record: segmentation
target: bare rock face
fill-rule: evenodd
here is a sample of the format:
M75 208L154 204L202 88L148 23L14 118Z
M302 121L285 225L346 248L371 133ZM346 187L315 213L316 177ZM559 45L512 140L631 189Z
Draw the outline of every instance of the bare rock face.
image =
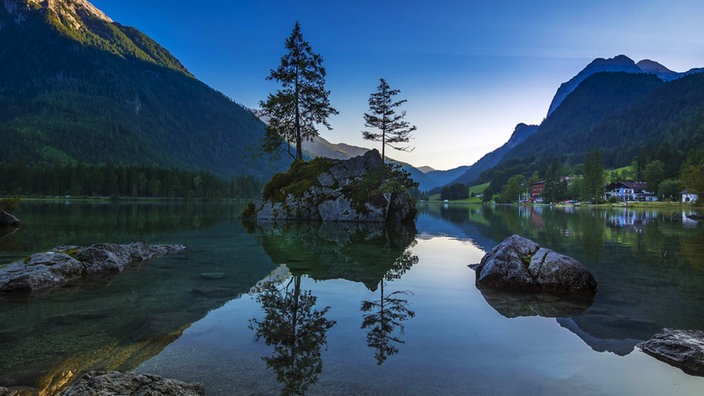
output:
M7 212L2 209L0 209L0 227L5 226L18 226L20 223L19 219Z
M205 395L203 385L198 383L187 383L180 381L149 374L110 372L93 371L84 375L59 394L63 396L72 396L95 395L107 396L130 395L158 395L181 396L196 396Z
M383 172L385 165L378 150L371 150L362 155L345 160L329 160L329 164L325 169L317 171L305 179L297 179L290 173L286 176L292 179L288 186L281 186L282 190L298 184L308 186L304 191L284 192L275 199L269 198L260 200L252 204L251 209L242 215L247 220L263 220L267 221L294 220L337 222L407 223L414 220L417 212L414 201L405 187L400 188L405 182L398 174ZM384 183L388 186L393 184L399 188L381 188ZM379 180L375 180L371 175L378 175Z
M574 294L595 295L597 288L597 284L592 274L576 260L572 258L541 247L537 243L517 235L513 235L502 242L483 257L479 265L475 266L476 274L476 282L478 286L511 291L536 292L544 292L556 294Z
M186 248L181 245L149 245L144 242L134 242L122 245L103 243L84 247L70 246L55 248L48 252L34 254L26 259L14 262L0 269L0 293L23 293L32 295L68 284L76 283L84 279L93 276L105 274L115 274L121 272L126 266L169 254L176 253Z
M687 330L665 329L660 333L654 335L651 339L640 344L638 346L642 351L662 361L679 368L687 374L699 376L704 376L704 331L694 330Z

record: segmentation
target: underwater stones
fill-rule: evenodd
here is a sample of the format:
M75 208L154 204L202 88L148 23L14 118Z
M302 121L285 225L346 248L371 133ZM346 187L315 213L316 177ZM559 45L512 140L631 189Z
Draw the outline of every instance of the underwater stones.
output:
M541 247L537 243L517 235L513 235L500 243L484 256L479 264L473 267L476 272L476 284L481 287L486 287L503 290L531 292L544 292L556 294L577 294L592 295L596 293L597 284L592 274L576 260L572 258Z
M84 375L59 394L63 396L96 395L108 396L127 395L160 395L183 396L196 396L205 395L204 386L199 383L187 383L154 375L129 372L128 373L93 371Z
M0 209L0 227L3 226L17 226L21 223L20 222L18 218L2 209Z
M169 254L176 253L186 248L181 245L149 245L144 242L135 242L123 245L106 243L95 244L87 247L70 246L60 247L47 252L37 253L25 259L14 262L0 269L0 293L26 293L31 295L68 284L77 282L95 275L112 274L121 272L126 266Z
M666 329L655 335L650 339L638 345L641 350L657 359L679 368L687 374L699 376L704 376L704 331L696 330L686 330Z

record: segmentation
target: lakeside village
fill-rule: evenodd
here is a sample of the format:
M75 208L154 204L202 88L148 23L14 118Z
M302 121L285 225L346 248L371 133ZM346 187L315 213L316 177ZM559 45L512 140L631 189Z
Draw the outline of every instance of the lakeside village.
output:
M604 186L604 191L603 200L610 203L648 202L658 202L658 197L656 193L647 190L647 183L638 181L621 181L610 183ZM543 195L546 188L546 181L542 180L531 184L530 189L530 193L526 193L521 202L532 203L546 203ZM680 203L696 203L698 200L698 194L693 193L686 189L679 193ZM563 203L574 203L577 201L571 200L567 200Z

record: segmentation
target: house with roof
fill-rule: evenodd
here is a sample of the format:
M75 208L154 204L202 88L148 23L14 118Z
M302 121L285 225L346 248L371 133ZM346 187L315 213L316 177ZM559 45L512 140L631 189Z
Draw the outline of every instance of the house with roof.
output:
M623 181L621 182L613 182L605 186L604 190L605 192L604 198L607 200L614 198L619 201L645 201L652 202L657 201L657 196L653 193L646 190L646 182L630 181Z
M692 203L697 201L698 199L698 194L693 193L686 189L681 192L682 202L683 203Z

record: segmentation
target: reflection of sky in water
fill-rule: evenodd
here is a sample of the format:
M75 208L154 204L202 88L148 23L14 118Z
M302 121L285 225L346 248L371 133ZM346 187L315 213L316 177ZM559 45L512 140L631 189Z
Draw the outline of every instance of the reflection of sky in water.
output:
M364 284L342 280L317 281L303 277L302 290L312 290L319 307L330 306L328 318L338 323L328 331L327 351L323 351L323 370L317 383L309 388L309 394L538 394L544 395L615 394L704 394L704 379L687 375L636 350L624 357L608 352L596 353L577 336L551 318L529 317L506 319L491 307L474 286L474 272L466 265L479 262L484 252L470 242L446 237L424 236L411 250L420 260L402 278L386 283L386 291L405 290L414 293L406 297L417 316L404 322L405 330L399 337L404 343L398 345L399 352L380 366L375 363L374 350L367 346L364 331L360 329L363 314L360 310L360 301L378 298L378 290L370 291ZM207 384L208 394L276 394L280 388L273 375L260 358L272 353L263 343L255 341L253 331L248 328L250 318L260 317L259 308L253 297L243 296L211 312L184 332L183 336L169 346L160 354L141 365L138 370Z

